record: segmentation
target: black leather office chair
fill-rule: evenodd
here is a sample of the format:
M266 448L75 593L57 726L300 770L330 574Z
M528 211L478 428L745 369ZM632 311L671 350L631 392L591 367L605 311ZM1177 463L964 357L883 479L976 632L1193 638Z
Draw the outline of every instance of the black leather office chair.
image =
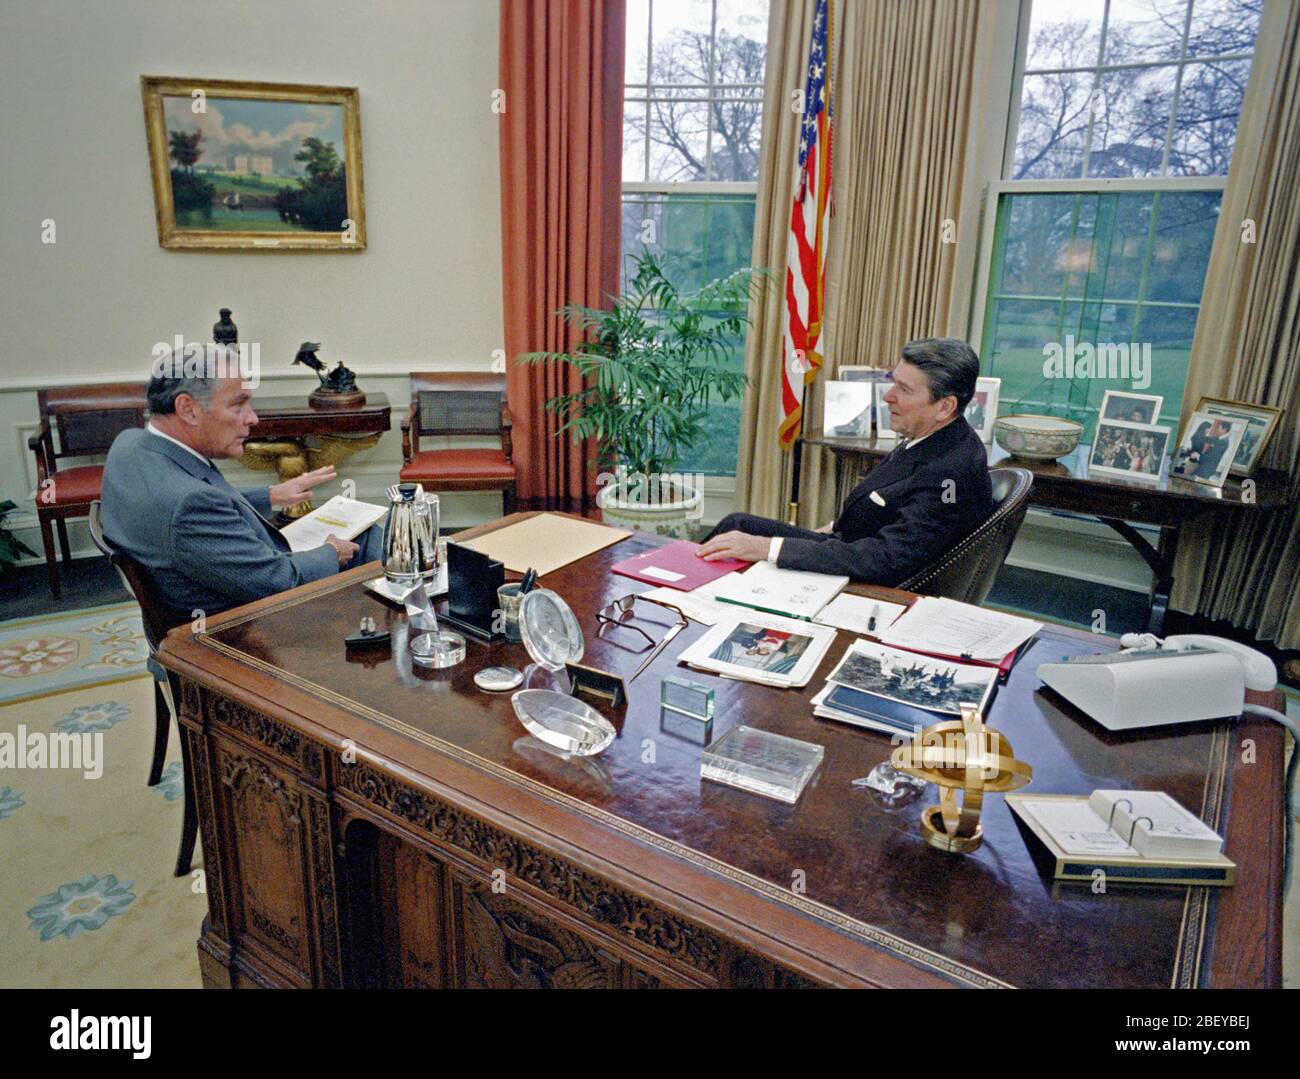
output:
M140 606L144 631L148 645L155 688L155 743L148 781L149 786L157 785L161 779L177 692L177 687L170 672L165 672L152 660L158 645L167 632L183 621L155 599L142 568L133 560L110 545L103 536L100 518L100 500L94 500L90 506L88 516L89 531L96 546L110 561L124 585ZM182 753L183 785L183 817L182 836L175 869L175 876L184 876L190 872L197 835L197 820L187 742L177 723Z
M1026 513L1034 475L1028 470L1020 468L998 468L989 471L995 510L991 516L961 542L898 586L905 590L977 604L982 603L989 593L997 573L1007 556Z

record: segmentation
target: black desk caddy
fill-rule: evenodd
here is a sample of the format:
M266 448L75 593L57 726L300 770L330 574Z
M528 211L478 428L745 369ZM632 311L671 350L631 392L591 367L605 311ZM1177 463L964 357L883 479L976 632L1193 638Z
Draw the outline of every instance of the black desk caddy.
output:
M449 541L447 545L448 577L448 603L446 612L440 619L486 643L505 636L494 624L499 603L498 590L505 582L505 571L503 563L463 545Z

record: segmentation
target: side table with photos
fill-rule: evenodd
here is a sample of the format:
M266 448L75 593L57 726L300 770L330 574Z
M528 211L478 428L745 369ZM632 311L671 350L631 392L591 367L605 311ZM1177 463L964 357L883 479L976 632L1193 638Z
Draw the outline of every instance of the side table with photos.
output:
M1032 506L1081 514L1097 518L1120 534L1148 564L1153 574L1147 630L1160 635L1169 603L1179 530L1189 523L1207 516L1222 519L1237 515L1279 511L1287 505L1287 477L1283 471L1257 468L1247 479L1229 475L1221 487L1171 475L1166 467L1155 479L1129 479L1110 472L1100 473L1089 465L1093 446L1086 444L1056 461L1032 461L1014 457L996 445L988 447L989 468L1020 466L1033 472L1034 480L1029 498ZM835 457L835 494L837 505L896 445L895 439L829 437L817 431L799 440L801 448L823 448ZM1159 542L1152 544L1133 524L1159 527Z

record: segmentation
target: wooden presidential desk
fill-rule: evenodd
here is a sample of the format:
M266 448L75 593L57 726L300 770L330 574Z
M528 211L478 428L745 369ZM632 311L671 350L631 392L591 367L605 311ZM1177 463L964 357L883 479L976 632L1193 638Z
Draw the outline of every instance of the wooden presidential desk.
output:
M841 632L812 684L798 692L690 673L717 690L714 738L740 722L822 744L826 759L798 804L791 806L699 779L700 746L660 726L659 678L684 672L674 657L705 630L693 622L631 687L627 709L614 717L620 735L600 757L565 760L526 735L505 695L478 691L471 676L489 663L528 664L521 644L470 644L466 663L442 673L411 666L404 617L361 588L374 564L211 618L206 633L172 632L158 656L180 679L180 714L199 810L209 906L197 947L207 986L1278 986L1280 979L1281 732L1253 718L1118 735L1107 733L1037 683L1038 661L1111 647L1113 641L1048 627L997 693L988 719L1034 767L1033 792L1084 792L1100 787L1162 788L1226 833L1239 878L1232 889L1113 886L1104 894L1050 878L1000 796L985 799L985 844L967 857L928 847L916 825L925 799L890 814L852 784L890 753L888 737L813 717L809 702L851 639ZM598 639L594 611L612 599L647 586L606 572L612 563L665 541L639 533L543 579L573 605L587 638L586 663L627 673L640 662L631 637ZM346 657L342 639L368 613L393 631L393 648L368 659ZM1243 739L1253 740L1253 764L1243 764Z
M1168 459L1158 480L1144 481L1088 473L1089 446L1085 444L1057 461L1046 462L1017 459L995 444L987 447L990 467L1011 466L1029 469L1035 475L1029 499L1032 505L1095 516L1121 535L1147 563L1153 572L1148 630L1160 634L1170 598L1179 529L1187 522L1205 516L1218 517L1280 509L1287 504L1287 476L1279 470L1258 469L1247 486L1234 476L1221 489L1168 475ZM800 445L827 448L835 457L837 506L855 485L896 447L895 439L829 437L816 432L799 440ZM1153 546L1130 522L1160 527L1159 542Z

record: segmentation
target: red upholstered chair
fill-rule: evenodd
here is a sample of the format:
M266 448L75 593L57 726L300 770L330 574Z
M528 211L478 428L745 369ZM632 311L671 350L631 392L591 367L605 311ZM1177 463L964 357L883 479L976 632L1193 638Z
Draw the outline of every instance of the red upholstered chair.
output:
M429 492L502 490L504 515L513 512L517 478L511 455L511 419L505 397L505 377L497 374L428 372L411 374L411 407L401 423L404 464L400 474L401 481L420 482ZM448 436L499 435L501 448L450 448L421 450L421 438Z
M51 589L55 597L61 592L51 525L57 526L63 560L71 561L65 519L88 516L91 503L99 498L103 466L98 464L59 469L59 460L105 454L118 434L123 430L144 425L147 406L144 383L131 382L42 389L37 392L40 427L27 443L36 456L37 479L36 506Z

